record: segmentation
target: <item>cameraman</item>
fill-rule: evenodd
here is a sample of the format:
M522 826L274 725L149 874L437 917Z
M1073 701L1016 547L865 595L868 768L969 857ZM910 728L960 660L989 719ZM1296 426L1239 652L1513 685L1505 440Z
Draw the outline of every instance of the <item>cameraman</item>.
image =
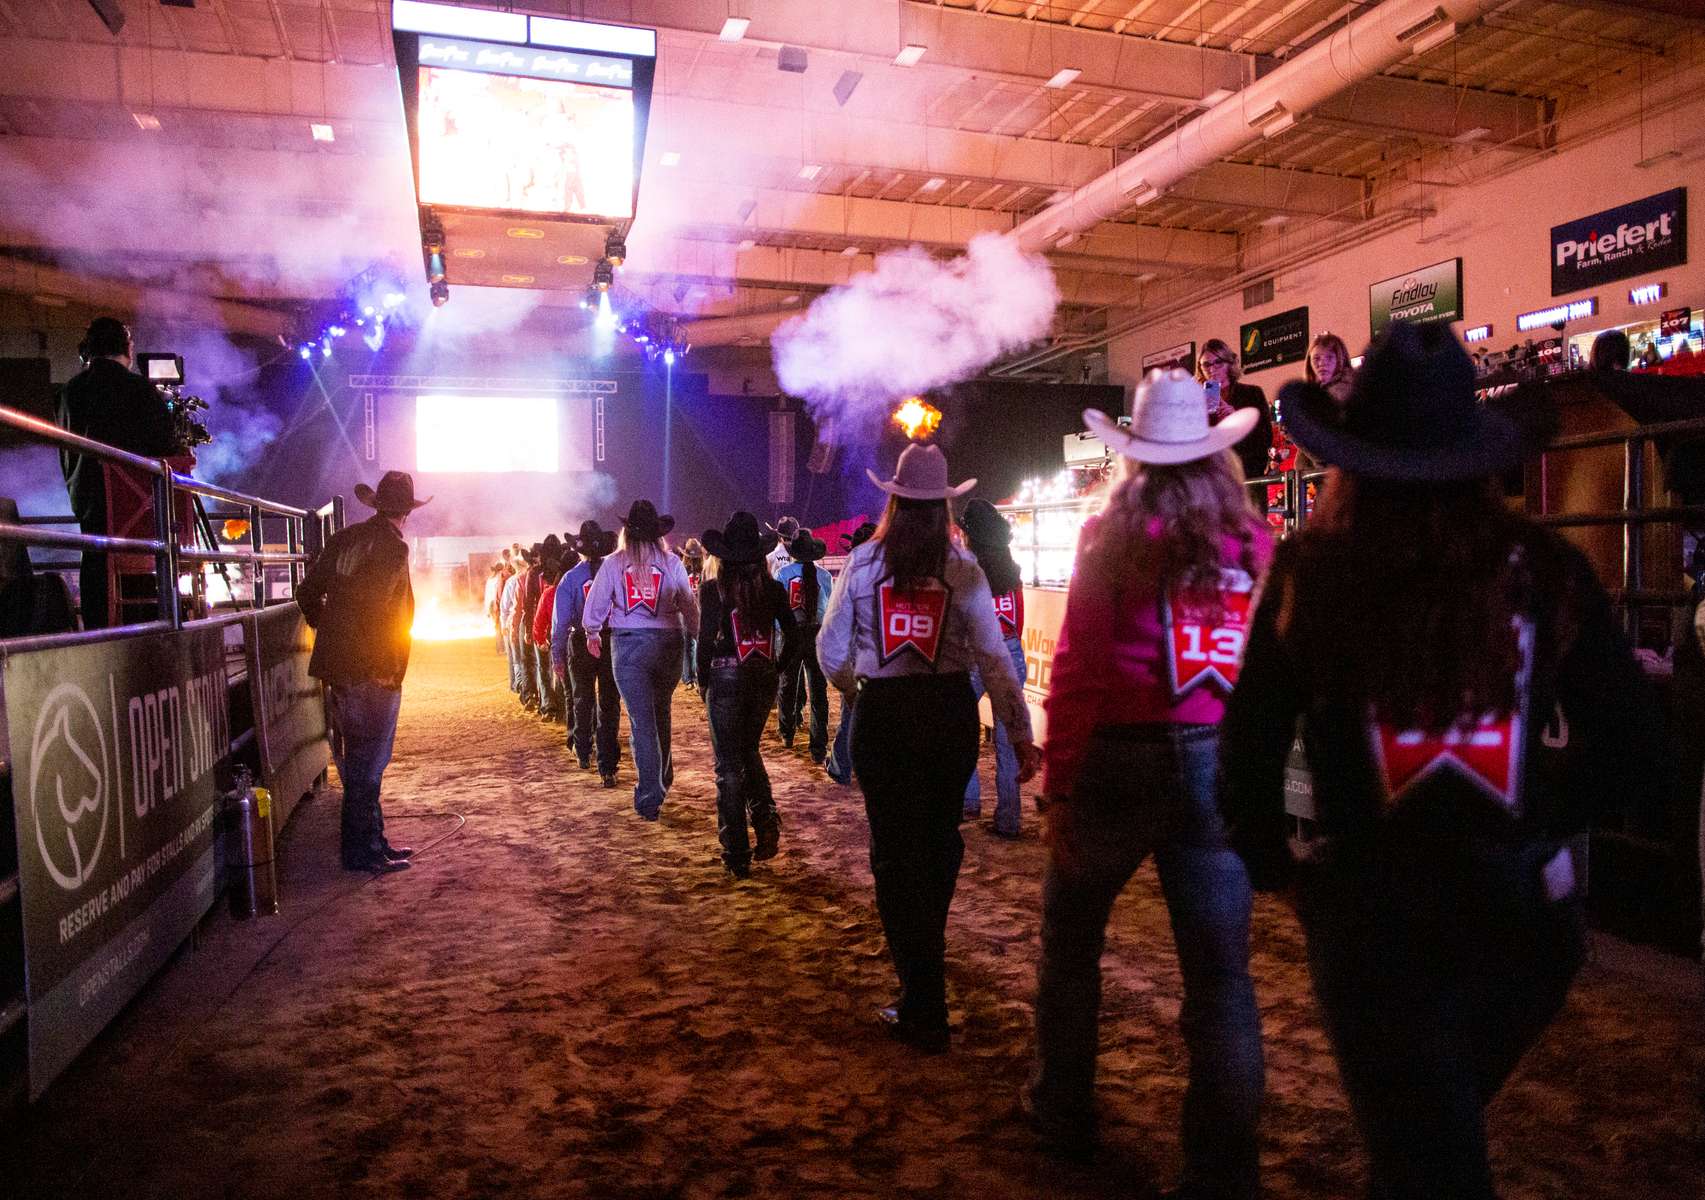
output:
M116 318L102 316L92 321L78 350L86 368L62 388L58 422L68 431L141 456L166 457L178 451L175 426L165 400L155 387L132 371L133 348L130 330ZM73 511L84 534L107 535L107 502L102 458L66 449L60 456ZM108 577L105 553L85 550L80 571L80 605L85 629L103 628L108 624Z

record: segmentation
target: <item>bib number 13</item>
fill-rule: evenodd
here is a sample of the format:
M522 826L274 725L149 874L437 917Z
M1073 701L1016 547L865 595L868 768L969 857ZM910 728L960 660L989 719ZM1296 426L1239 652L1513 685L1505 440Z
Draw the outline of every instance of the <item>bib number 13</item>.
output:
M1217 666L1236 667L1240 661L1246 641L1246 632L1243 628L1207 627L1193 623L1180 623L1177 627L1179 659L1184 662L1209 663Z

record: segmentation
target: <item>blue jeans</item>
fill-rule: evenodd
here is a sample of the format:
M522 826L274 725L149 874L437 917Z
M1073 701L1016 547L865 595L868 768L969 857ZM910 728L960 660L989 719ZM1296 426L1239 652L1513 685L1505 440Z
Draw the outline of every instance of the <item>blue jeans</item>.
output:
M841 693L841 704L838 724L825 765L826 772L831 779L842 786L849 786L853 781L853 768L851 754L851 745L857 692Z
M784 741L790 744L802 721L808 696L811 712L807 745L814 759L821 761L826 753L828 740L828 705L827 682L816 657L816 639L820 627L812 625L803 628L804 652L792 670L783 676L780 687L778 729Z
M1257 1189L1257 1123L1264 1082L1260 1026L1248 964L1252 895L1243 864L1227 846L1215 795L1218 737L1214 726L1151 725L1096 731L1071 799L1056 802L1062 811L1051 814L1051 851L1043 882L1042 948L1036 1013L1037 1059L1028 1089L1039 1120L1045 1126L1093 1132L1101 958L1111 906L1141 862L1153 852L1172 924L1185 990L1180 1022L1190 1061L1182 1119L1186 1185L1218 1197L1254 1197Z
M612 631L610 651L617 688L628 713L631 745L638 776L634 799L635 811L645 820L656 820L673 777L671 746L672 736L672 695L679 683L683 636L679 630L619 629Z
M358 869L383 856L386 845L380 799L382 776L390 760L400 708L401 690L369 683L331 685L330 690L331 741L343 788L341 819L341 853L344 866Z
M994 818L994 829L998 833L1015 837L1020 832L1022 804L1018 781L1018 765L1016 753L1004 726L997 719L994 724L997 800ZM981 810L980 776L974 771L967 786L964 799L964 814L971 818L979 817ZM1014 665L1021 688L1028 677L1022 639L1008 638L1005 643ZM979 699L985 691L978 669L972 667L971 683Z
M681 679L682 685L694 685L698 683L697 675L696 652L698 639L693 637L683 637L683 653Z

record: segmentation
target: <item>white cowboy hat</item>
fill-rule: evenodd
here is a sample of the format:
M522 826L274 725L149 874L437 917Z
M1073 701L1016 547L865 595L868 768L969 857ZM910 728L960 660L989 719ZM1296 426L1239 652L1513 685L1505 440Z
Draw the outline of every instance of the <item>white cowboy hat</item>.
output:
M913 443L900 454L893 481L884 481L867 468L865 473L877 487L888 493L905 499L922 500L943 500L962 495L974 488L977 481L974 477L955 486L948 485L948 469L945 457L939 447Z
M1130 428L1120 427L1113 418L1097 410L1085 410L1082 416L1088 429L1113 450L1125 456L1148 464L1175 465L1207 458L1235 445L1255 427L1259 415L1254 408L1237 410L1215 426L1209 425L1204 386L1183 369L1153 370L1136 389Z

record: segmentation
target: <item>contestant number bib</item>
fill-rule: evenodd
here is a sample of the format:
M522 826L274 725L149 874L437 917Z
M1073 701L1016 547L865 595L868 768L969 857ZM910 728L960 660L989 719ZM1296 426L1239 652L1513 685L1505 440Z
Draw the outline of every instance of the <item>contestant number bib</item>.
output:
M774 661L773 629L769 627L750 629L743 626L738 611L730 614L731 628L738 662L744 662L754 657Z
M791 609L797 612L802 612L804 608L803 582L802 577L793 577L788 584L788 596Z
M993 604L1003 637L1012 638L1020 636L1022 631L1017 589L993 596Z
M630 614L642 609L654 616L657 614L662 577L662 570L653 566L641 572L630 566L623 571L626 596L625 610Z
M937 662L951 592L940 580L932 580L922 586L902 590L886 579L878 586L876 612L880 638L880 663L885 666L908 649L932 668Z
M1414 787L1442 770L1450 769L1493 799L1502 808L1513 813L1519 810L1518 786L1523 724L1518 716L1489 716L1470 726L1456 726L1440 734L1429 734L1417 729L1399 730L1386 723L1374 724L1373 741L1385 787L1387 808L1396 807Z
M1176 588L1170 589L1163 603L1163 624L1166 635L1166 658L1173 699L1180 699L1199 686L1210 685L1227 694L1236 686L1251 623L1254 585L1251 577L1242 571L1230 570L1223 572L1217 614L1192 603Z

